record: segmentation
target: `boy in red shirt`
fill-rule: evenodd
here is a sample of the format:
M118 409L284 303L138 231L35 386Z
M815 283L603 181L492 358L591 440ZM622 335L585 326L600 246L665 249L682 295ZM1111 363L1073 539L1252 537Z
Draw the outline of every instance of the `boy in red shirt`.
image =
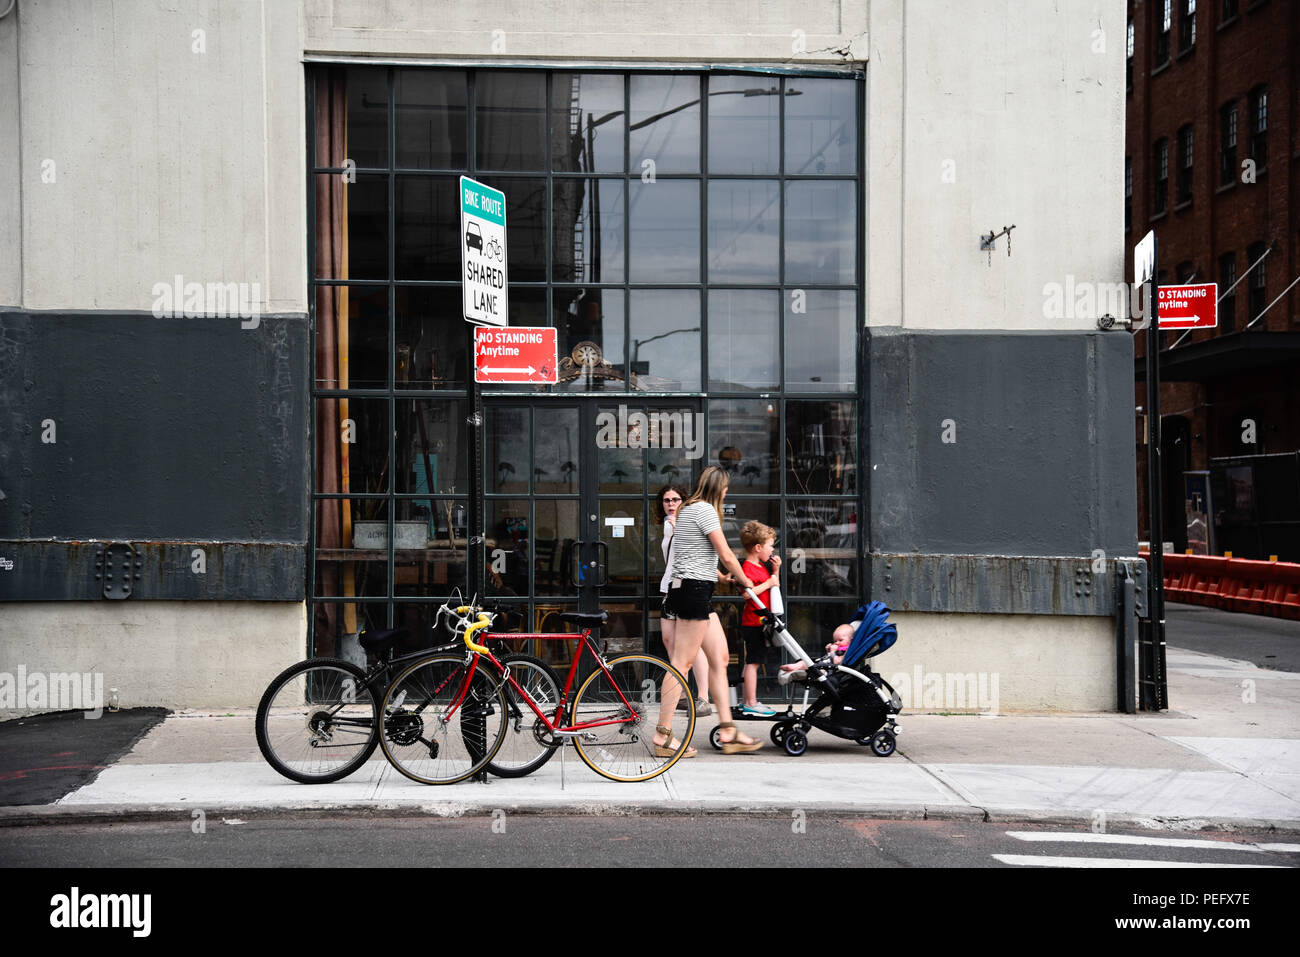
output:
M741 530L741 543L746 553L742 569L753 584L753 589L764 607L771 608L771 589L779 584L778 572L782 560L773 554L776 534L775 530L758 521L749 521ZM772 716L775 712L757 702L756 691L758 670L767 650L766 640L761 627L761 620L755 610L752 601L746 600L741 620L741 630L746 662L743 671L743 695L742 712L749 715Z

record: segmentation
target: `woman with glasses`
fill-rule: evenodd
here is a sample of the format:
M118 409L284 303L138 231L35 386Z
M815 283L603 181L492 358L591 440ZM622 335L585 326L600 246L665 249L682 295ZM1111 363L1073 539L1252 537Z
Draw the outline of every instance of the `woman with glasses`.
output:
M671 578L668 572L672 561L672 543L676 513L687 493L683 486L674 483L665 486L660 490L657 501L657 514L664 528L661 546L665 563L665 572L660 584L663 601L660 621L663 642L668 656L672 658L676 629L676 616L672 609L670 600L674 590L670 589ZM713 709L708 700L709 678L709 664L705 651L702 646L691 667L696 681L698 696L696 711L697 716L706 716L713 713ZM713 618L717 623L718 633L722 634L720 622L714 614Z

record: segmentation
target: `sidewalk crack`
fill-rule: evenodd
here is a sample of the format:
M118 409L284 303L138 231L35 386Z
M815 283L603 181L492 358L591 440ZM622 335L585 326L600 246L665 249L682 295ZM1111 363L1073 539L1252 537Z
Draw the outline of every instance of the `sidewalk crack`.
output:
M1264 780L1247 771L1231 766L1224 761L1183 741L1163 736L1162 740L1168 741L1196 754L1218 765L1230 773L1237 775L1270 791L1294 803L1300 804L1293 794L1280 790Z
M944 789L966 805L978 809L987 816L987 809L982 806L974 796L954 782L950 781L938 771L924 764L914 761L904 753L899 752L907 763L919 769L935 781Z

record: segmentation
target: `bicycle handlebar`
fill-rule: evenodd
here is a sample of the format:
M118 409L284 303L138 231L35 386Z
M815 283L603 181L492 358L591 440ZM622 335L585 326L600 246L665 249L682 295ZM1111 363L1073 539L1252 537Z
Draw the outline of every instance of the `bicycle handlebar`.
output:
M481 653L489 653L489 649L485 646L475 643L470 637L473 633L490 627L492 623L492 617L486 613L479 613L478 617L478 621L468 626L465 630L463 637L464 643L470 650Z
M478 609L478 606L470 606L462 605L455 608L454 613L460 617L458 624L464 628L461 636L466 647L472 651L480 653L491 653L487 647L473 641L471 635L492 625L495 616ZM440 612L445 611L450 613L453 609L448 605L442 605ZM476 613L477 621L470 623L468 617Z

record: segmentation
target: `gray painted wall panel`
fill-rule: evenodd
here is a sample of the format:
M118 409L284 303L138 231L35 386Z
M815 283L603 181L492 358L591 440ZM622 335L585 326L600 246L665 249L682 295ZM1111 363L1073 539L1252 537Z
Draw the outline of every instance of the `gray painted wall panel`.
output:
M1042 556L1087 556L1101 548L1108 558L1136 555L1135 460L1132 431L1132 339L1123 333L905 332L868 329L866 348L870 384L870 541L872 552ZM945 421L955 425L955 442L944 442Z
M196 540L305 543L307 534L309 329L306 316L262 317L257 328L243 329L238 318L159 319L145 315L101 314L78 315L0 312L0 539L65 539ZM44 421L54 420L56 442L43 443Z
M155 599L210 601L302 601L305 594L306 557L304 544L211 542L16 542L0 541L0 601L138 601Z

